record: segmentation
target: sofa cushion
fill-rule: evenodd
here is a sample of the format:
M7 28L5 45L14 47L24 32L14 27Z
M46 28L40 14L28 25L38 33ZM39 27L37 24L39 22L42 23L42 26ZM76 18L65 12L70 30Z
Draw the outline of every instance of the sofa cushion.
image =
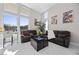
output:
M30 33L26 31L23 31L23 35L26 36L30 36Z

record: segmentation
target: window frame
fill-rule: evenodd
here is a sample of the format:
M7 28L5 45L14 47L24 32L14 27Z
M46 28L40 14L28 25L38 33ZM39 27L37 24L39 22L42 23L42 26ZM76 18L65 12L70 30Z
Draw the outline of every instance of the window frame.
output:
M29 19L31 19L28 16L25 16L25 15L20 15L20 18L23 17L25 18L28 19L29 22L29 24L28 24L28 31L30 27L30 20ZM21 19L20 19L21 20ZM19 22L20 22L20 21ZM21 29L20 29L21 30Z
M11 12L8 12L8 11L4 11L4 13L3 13L3 27L4 27L4 18L6 13L7 15L12 15L16 17L16 26L19 26L17 25L17 14ZM4 29L5 29L5 28ZM5 31L5 30L4 30Z

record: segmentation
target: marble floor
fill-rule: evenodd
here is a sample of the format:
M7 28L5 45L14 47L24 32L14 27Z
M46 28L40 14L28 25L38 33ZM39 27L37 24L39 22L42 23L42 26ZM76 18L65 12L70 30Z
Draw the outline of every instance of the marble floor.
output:
M63 47L50 42L49 41L49 46L37 52L31 45L30 42L26 42L28 43L18 44L16 43L11 46L12 45L8 44L4 47L6 48L0 48L0 55L78 55L79 53L79 49L74 47L70 45L70 47L69 48L65 48Z

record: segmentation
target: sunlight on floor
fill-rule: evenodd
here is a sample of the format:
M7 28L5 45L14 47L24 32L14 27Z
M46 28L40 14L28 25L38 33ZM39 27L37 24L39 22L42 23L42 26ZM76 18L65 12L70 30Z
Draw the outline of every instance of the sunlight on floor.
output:
M4 48L0 49L0 55L78 55L79 54L79 48L76 48L73 46L70 45L70 48L64 48L65 47L60 46L53 43L49 42L49 46L37 52L31 45L30 42L24 43L23 44L13 44L12 46L10 44L7 44L7 45L6 44ZM75 48L75 49L74 48Z
M14 51L10 51L6 49L4 53L4 55L15 55L18 51L19 50Z

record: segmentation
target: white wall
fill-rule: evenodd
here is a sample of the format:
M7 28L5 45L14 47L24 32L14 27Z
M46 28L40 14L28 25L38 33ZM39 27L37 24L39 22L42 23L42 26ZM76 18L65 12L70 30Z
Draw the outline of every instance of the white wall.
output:
M37 21L40 21L42 16L40 15L42 14L37 13L34 11L29 11L31 12L30 19L31 17L30 22L30 29L35 30L39 29L37 28L39 27L34 24L35 20L35 18L39 20Z
M2 4L0 4L0 27L3 27L3 19L2 21L3 18L2 13L3 7L2 9ZM0 34L0 48L3 44L3 35L1 31Z
M22 15L28 17L29 19L30 24L29 25L31 30L34 30L32 29L36 30L37 28L38 27L34 25L34 18L38 18L36 19L41 20L41 14L25 6L20 4L15 4L9 3L11 4L7 3L5 4L4 5L4 11L12 12L13 13L17 15ZM18 12L19 10L19 14Z
M38 18L36 19L41 20L41 14L34 10L29 8L22 5L20 7L20 15L25 15L29 18L30 22L29 20L30 25L29 23L29 29L32 30L37 30L37 26L34 25L34 21L36 20L33 19Z
M0 4L0 25L4 26L3 25L3 15L2 14L6 12L6 13L10 13L16 16L17 16L17 22L18 28L17 26L18 32L17 30L18 34L18 40L19 38L18 42L22 41L20 39L20 26L19 28L20 24L20 16L25 16L29 18L29 23L30 21L29 27L30 25L30 30L37 30L37 26L34 25L34 18L38 18L36 19L41 20L41 14L31 9L20 4L6 3L4 4ZM4 40L0 39L0 43L2 43L2 41ZM3 10L2 11L2 9L3 9ZM2 18L1 19L1 17L2 17ZM0 36L1 36L1 35L0 34Z
M52 30L66 30L71 32L71 42L78 44L79 44L79 4L74 4L68 3L70 4L67 3L63 3L65 4L58 4L54 5L51 9L48 10L49 22L49 29ZM73 10L73 14L74 18L72 19L74 19L73 23L64 23L63 25L63 13L67 11L70 11L68 10ZM57 18L58 24L51 24L51 16L53 16L56 15L59 17Z

